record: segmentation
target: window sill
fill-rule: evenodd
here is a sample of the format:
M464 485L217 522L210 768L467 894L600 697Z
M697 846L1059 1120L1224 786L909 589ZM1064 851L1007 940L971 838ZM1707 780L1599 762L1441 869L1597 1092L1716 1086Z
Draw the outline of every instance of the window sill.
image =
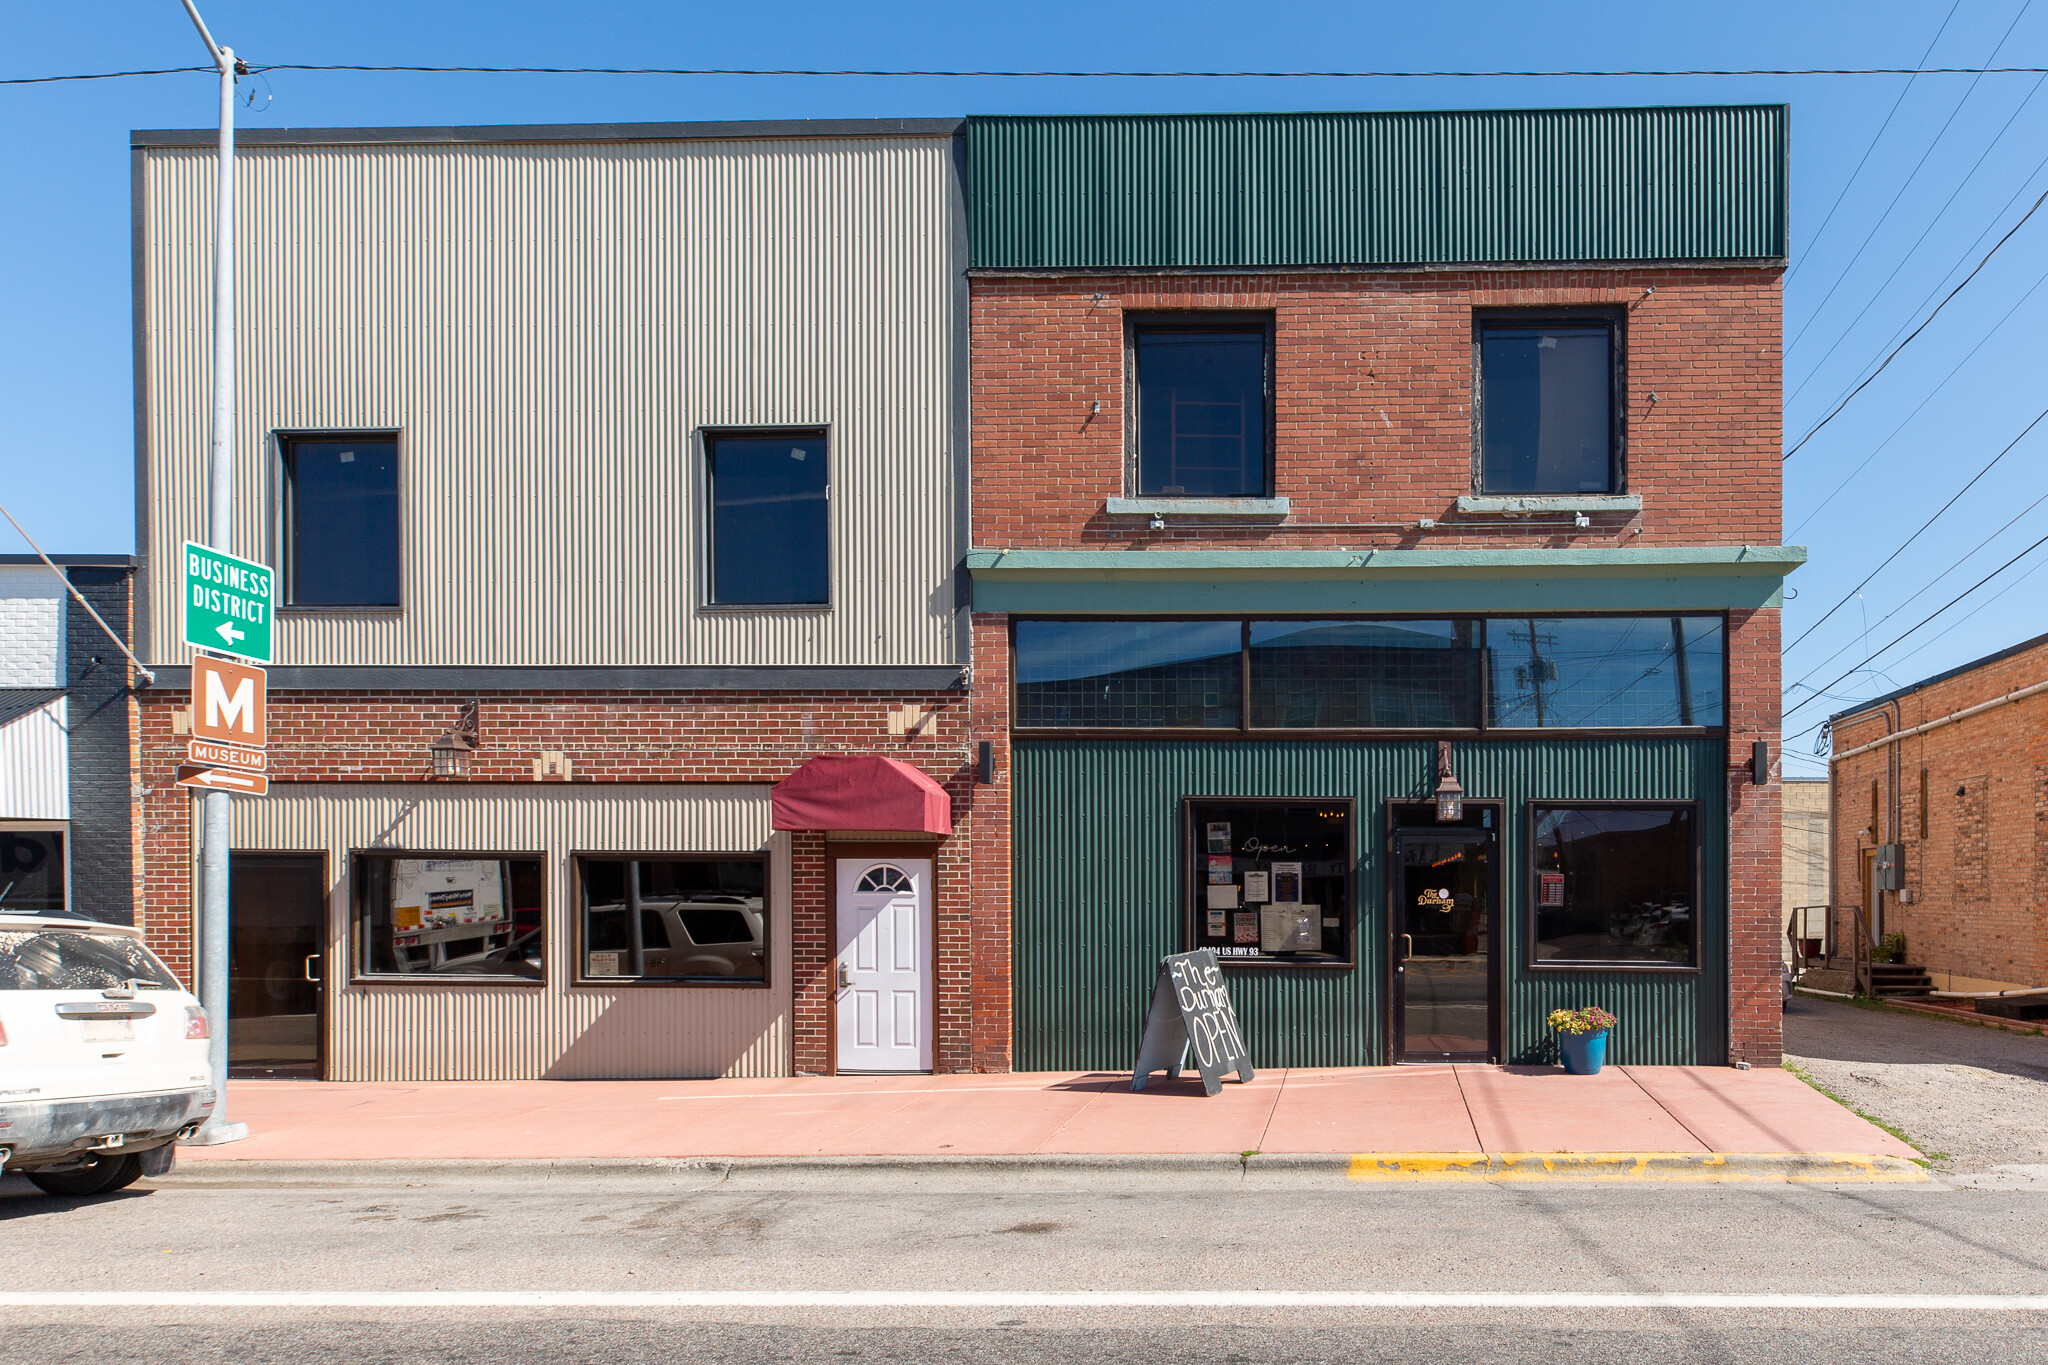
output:
M1699 975L1703 969L1697 965L1666 963L1612 961L1608 962L1540 960L1525 964L1525 969L1533 973L1577 974L1602 973L1616 973L1670 975Z
M277 616L359 616L398 617L403 615L404 609L399 605L305 605L285 604L277 607Z
M1542 513L1632 514L1642 512L1641 495L1583 494L1574 495L1546 494L1538 495L1461 496L1457 500L1457 509L1461 514L1515 516Z
M771 983L762 979L701 977L670 978L593 977L577 979L571 983L574 989L626 989L631 990L654 989L701 989L729 990L742 989L767 990Z
M394 974L358 974L349 979L347 987L384 987L393 986L438 989L476 986L509 987L538 990L547 986L544 978L480 974L416 975Z
M1256 517L1286 517L1290 511L1290 500L1285 497L1261 498L1194 498L1172 497L1130 498L1112 497L1106 500L1104 509L1107 516Z

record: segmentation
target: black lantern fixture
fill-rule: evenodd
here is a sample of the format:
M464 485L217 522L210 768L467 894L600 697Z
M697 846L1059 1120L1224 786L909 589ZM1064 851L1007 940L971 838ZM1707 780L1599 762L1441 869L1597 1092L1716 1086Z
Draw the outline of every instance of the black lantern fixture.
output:
M467 778L470 774L470 758L479 746L478 702L473 701L463 706L453 727L430 744L433 778Z
M1457 823L1463 819L1463 806L1464 790L1452 771L1451 746L1450 741L1437 741L1437 786L1434 794L1436 820L1440 823Z

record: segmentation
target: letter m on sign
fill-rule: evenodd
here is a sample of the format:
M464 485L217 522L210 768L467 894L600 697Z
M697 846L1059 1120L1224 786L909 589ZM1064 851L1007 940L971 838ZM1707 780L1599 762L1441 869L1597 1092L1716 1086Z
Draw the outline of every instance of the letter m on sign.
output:
M202 656L193 659L192 685L193 697L192 734L199 739L261 747L267 744L266 701L266 673L260 668Z

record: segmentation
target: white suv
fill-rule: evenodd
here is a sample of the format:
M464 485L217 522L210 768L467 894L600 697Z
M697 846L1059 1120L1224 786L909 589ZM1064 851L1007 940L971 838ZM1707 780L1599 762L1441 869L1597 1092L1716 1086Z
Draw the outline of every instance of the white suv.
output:
M172 1169L176 1140L196 1132L215 1106L208 1052L209 1021L199 1003L143 944L137 930L90 921L0 913L0 1169L22 1172L47 1193L77 1196L103 1194Z

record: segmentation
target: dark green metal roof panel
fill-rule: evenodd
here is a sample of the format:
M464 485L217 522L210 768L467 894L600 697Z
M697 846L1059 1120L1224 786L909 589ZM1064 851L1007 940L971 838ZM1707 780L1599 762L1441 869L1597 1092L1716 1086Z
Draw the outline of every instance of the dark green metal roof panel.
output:
M1228 969L1230 989L1257 1066L1334 1066L1385 1063L1385 801L1427 798L1434 781L1435 746L1427 740L1221 742L1034 740L1016 742L1013 840L1015 1063L1019 1070L1120 1070L1134 1061L1159 956L1183 950L1180 803L1183 796L1353 797L1356 801L1360 966L1350 972L1303 972L1253 967ZM1718 1064L1725 1061L1727 890L1726 745L1719 739L1562 738L1538 741L1462 741L1454 744L1454 766L1470 797L1505 803L1502 949L1506 955L1504 1045L1511 1061L1554 1061L1554 1043L1543 1021L1552 1008L1599 1003L1620 1017L1612 1057L1635 1064ZM1526 809L1531 800L1697 800L1701 824L1699 973L1673 974L1527 970Z
M972 117L967 122L971 260L981 268L1247 267L1778 260L1786 255L1786 105L1547 110L1225 115Z

